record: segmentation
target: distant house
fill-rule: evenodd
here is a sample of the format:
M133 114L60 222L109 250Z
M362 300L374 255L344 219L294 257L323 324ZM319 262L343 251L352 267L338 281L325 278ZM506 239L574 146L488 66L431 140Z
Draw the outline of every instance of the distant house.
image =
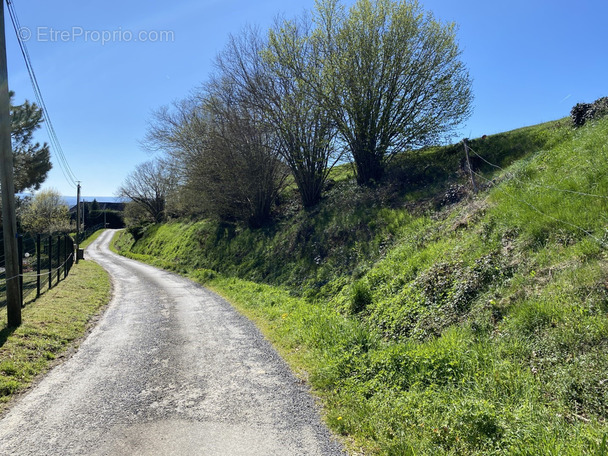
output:
M125 206L125 202L99 202L95 199L92 201L82 201L81 208L83 212L81 216L84 222L84 230L96 227L102 227L113 228L124 228L123 214ZM69 209L72 220L76 220L77 206L75 205Z
M112 211L123 212L125 207L126 203L122 202L98 202L99 210L104 211L102 210ZM94 203L86 201L87 202L83 202L85 206L86 210L90 210L90 206ZM76 213L76 205L70 207L70 213Z

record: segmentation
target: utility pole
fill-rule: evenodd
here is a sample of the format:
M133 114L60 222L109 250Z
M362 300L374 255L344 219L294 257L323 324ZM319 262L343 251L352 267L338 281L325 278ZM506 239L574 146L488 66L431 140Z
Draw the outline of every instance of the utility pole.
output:
M80 182L78 182L77 187L77 194L76 217L77 226L76 241L76 263L80 262L78 256L79 252L79 248L80 230L80 197L81 187Z
M2 196L2 207L3 229L5 264L7 305L7 318L9 327L17 327L22 323L19 278L19 264L21 260L18 256L14 184L13 175L14 171L11 136L10 100L8 86L8 76L4 16L4 0L0 6L0 181Z

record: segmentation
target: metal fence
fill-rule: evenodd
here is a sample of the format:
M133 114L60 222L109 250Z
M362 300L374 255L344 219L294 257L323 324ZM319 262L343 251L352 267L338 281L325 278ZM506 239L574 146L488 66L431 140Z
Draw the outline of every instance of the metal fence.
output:
M40 296L43 291L57 285L61 280L66 278L74 262L74 240L68 235L61 235L57 236L41 235L34 236L28 235L18 235L18 249L20 259L19 276L22 306L29 299ZM0 307L4 307L6 303L6 273L4 267L4 257L1 255L0 263Z

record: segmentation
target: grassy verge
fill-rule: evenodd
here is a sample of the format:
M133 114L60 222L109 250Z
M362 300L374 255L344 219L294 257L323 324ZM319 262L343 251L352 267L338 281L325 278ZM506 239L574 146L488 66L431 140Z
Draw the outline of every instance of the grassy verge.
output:
M28 305L22 312L23 324L17 329L7 328L5 311L0 318L0 413L6 408L9 401L18 393L23 391L52 366L56 359L66 353L86 333L90 319L109 301L111 287L109 277L102 268L93 262L84 261L74 266L69 276L58 286L48 291L36 301Z
M81 243L79 247L82 249L85 249L92 243L106 230L103 229L99 229L101 230L98 230L93 233Z

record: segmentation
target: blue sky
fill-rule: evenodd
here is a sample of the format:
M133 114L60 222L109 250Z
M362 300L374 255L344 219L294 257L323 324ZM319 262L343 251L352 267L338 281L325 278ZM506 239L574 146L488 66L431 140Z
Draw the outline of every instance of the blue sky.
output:
M69 0L13 0L23 27L34 68L54 126L72 171L82 183L84 195L111 196L136 165L151 158L139 145L153 111L187 95L204 81L212 70L212 60L225 44L229 33L236 33L249 23L267 28L279 12L290 17L314 6L314 0L175 0L171 1L143 0L92 2ZM461 136L475 137L565 117L576 102L591 102L602 96L608 96L608 32L605 24L608 13L607 0L581 0L577 3L563 0L513 0L497 2L484 0L425 0L420 3L442 21L456 21L463 59L473 79L475 113L461 130ZM16 102L35 99L12 27L7 23L9 85L16 93ZM75 189L66 181L54 156L54 167L43 187L54 187L67 196L75 194ZM47 141L46 131L40 130L36 140ZM111 40L103 44L104 32Z

